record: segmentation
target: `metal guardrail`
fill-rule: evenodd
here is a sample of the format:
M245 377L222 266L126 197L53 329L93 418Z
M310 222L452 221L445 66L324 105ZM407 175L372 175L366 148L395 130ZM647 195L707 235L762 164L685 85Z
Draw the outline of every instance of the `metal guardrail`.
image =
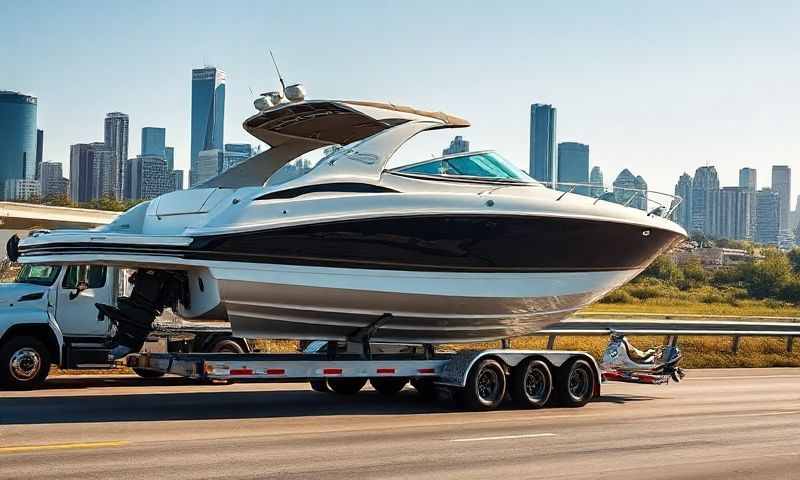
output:
M575 319L560 322L537 332L536 335L548 336L548 349L552 349L558 336L589 336L608 335L611 329L629 335L664 335L668 337L667 344L674 344L679 336L729 336L733 338L732 353L738 352L740 337L786 337L786 349L790 354L793 350L794 337L800 337L800 322L767 322L721 321L671 320L653 320Z

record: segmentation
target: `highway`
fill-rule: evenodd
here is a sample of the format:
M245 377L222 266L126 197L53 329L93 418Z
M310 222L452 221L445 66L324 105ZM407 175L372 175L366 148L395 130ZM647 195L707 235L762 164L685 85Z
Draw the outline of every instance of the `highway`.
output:
M52 378L42 390L31 392L0 392L0 479L219 478L412 478L661 479L700 478L704 480L751 479L800 479L800 369L745 369L739 370L692 370L683 384L664 386L604 384L603 396L581 409L552 408L536 411L506 409L488 413L455 411L447 402L425 403L408 389L395 399L385 399L370 391L346 398L312 392L303 384L194 385L176 377L145 381L131 376Z

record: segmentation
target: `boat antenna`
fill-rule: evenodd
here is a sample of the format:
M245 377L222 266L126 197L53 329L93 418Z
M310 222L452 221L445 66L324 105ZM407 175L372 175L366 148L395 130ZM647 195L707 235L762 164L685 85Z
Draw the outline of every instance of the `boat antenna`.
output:
M270 48L269 52L281 84L283 97L284 96L285 98L285 89L286 91L285 83L280 72L274 56L272 51Z

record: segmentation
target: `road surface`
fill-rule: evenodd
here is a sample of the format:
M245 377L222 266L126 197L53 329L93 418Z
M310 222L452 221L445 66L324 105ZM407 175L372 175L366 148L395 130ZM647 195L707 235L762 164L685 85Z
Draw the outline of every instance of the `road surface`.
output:
M0 392L0 479L219 478L482 478L679 479L800 479L800 369L756 369L748 370L696 370L680 385L652 386L622 384L604 384L603 396L582 409L506 410L488 413L458 412L441 403L423 403L410 389L390 401L371 391L347 398L316 393L299 384L194 385L172 377L149 382L133 377L59 378L49 381L45 389L33 392Z

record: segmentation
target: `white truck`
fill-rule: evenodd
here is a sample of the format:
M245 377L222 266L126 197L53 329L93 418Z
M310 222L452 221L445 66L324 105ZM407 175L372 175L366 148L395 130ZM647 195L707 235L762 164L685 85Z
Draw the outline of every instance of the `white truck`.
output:
M114 327L108 318L99 314L95 303L114 305L117 298L129 290L127 272L123 269L93 265L74 265L54 266L24 265L13 283L0 284L0 388L35 388L45 380L52 364L64 369L102 369L115 367L115 362L109 356L109 341L113 335ZM157 323L143 350L166 353L213 352L242 353L250 352L250 345L243 339L233 337L228 323L188 323L175 318L162 318ZM134 372L144 377L160 376L164 373L136 368Z

